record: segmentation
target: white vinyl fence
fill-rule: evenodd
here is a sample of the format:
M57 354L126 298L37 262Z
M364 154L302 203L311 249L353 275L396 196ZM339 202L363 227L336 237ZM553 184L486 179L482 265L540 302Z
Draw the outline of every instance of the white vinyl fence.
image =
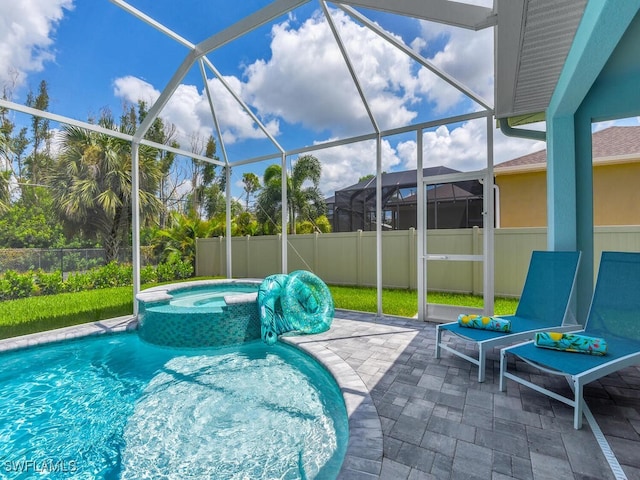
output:
M376 232L357 232L299 235L288 235L288 271L303 269L312 271L327 283L337 285L376 286ZM546 228L510 228L495 230L495 296L519 296L525 278L531 252L535 250L546 250ZM382 233L382 280L384 288L416 289L417 285L417 231L410 229ZM237 278L261 278L281 271L281 235L276 236L232 237L232 277ZM455 262L434 260L427 262L427 290L483 294L482 264L477 262ZM427 250L429 254L482 254L482 228L469 229L429 230L427 236ZM640 226L617 226L613 227L596 227L594 231L596 271L602 250L626 251L640 251ZM226 237L197 239L196 260L196 276L226 276Z

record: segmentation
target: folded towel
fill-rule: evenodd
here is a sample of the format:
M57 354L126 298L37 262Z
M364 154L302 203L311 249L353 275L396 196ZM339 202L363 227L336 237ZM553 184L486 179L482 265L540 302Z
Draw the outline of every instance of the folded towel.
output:
M461 314L458 318L458 324L463 327L498 331L507 333L511 331L511 324L510 320L498 317L483 316L472 314L471 315Z
M605 355L607 351L607 344L605 340L600 338L577 334L554 332L539 332L535 334L534 342L536 346L570 352L582 353L594 355Z

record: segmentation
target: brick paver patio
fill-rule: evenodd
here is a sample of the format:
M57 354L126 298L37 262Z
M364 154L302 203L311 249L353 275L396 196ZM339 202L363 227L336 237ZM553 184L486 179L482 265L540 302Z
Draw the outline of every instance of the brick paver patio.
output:
M611 479L615 477L587 422L581 430L573 430L573 410L561 403L511 382L506 393L499 391L499 351L495 350L489 357L486 381L478 384L476 366L444 352L441 359L434 358L435 324L397 317L380 318L367 314L339 311L330 331L317 335L294 338L302 346L312 344L320 345L336 354L354 370L366 385L380 420L383 440L383 454L375 458L346 459L341 478L502 480L507 479ZM632 367L588 385L585 392L588 404L628 479L640 479L640 368ZM560 378L559 387L569 389L565 381Z

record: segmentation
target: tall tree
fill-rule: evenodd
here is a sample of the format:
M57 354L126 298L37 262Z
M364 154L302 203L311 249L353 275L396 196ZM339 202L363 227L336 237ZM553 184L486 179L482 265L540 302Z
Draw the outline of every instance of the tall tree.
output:
M287 205L289 221L289 232L293 234L296 230L296 223L298 219L307 220L313 220L326 212L326 205L319 188L319 183L321 175L321 165L318 159L311 155L303 155L293 165L291 174L286 176L287 188ZM281 196L282 174L281 165L275 164L266 168L263 178L263 188L258 197L256 214L259 220L267 225L277 223L276 219L281 217L282 201ZM273 228L266 227L267 232L273 233Z
M172 202L175 201L175 191L177 187L176 182L171 182L171 176L177 154L163 150L156 150L156 160L162 173L159 183L158 194L162 206L158 220L159 227L163 229L167 227L168 217L168 213L172 206ZM145 135L145 138L160 144L164 144L176 148L180 147L179 143L175 140L176 134L176 127L174 124L165 122L162 118L157 117ZM139 99L138 104L137 116L133 106L131 106L128 115L132 124L136 127L136 122L142 122L148 114L147 103Z
M31 120L32 146L32 151L26 161L28 179L34 184L38 184L42 182L47 170L51 163L49 148L50 135L49 120L41 117L33 116ZM26 105L39 110L46 111L49 105L49 97L47 84L45 80L41 80L37 97L30 91L27 96Z
M77 228L90 235L95 235L103 245L107 262L117 259L121 243L129 237L131 216L131 143L126 141L73 126L66 126L63 131L63 145L62 152L49 178L55 203L67 225ZM155 195L161 175L156 158L155 149L139 145L140 204L143 220L157 214L161 206ZM108 112L103 112L98 124L106 128L133 134L131 126L118 127Z
M216 165L212 163L200 160L192 159L191 166L191 191L187 199L187 206L189 214L196 217L202 217L211 218L225 209L223 192L225 183L225 172L224 168L221 176L216 176ZM204 138L193 135L191 138L191 146L192 152L206 156L205 157L217 160L216 152L217 146L214 137L210 135L205 144ZM223 200L219 201L222 194Z
M249 207L250 196L256 192L260 189L260 181L257 175L251 172L245 172L242 177L242 181L244 185L244 190L246 195L245 204L245 210L248 211Z
M11 119L7 108L0 108L0 169L12 170L17 179L23 179L25 167L23 161L24 154L30 142L27 137L28 127L22 127L18 134L14 134L15 125ZM11 90L5 86L2 97L5 100L11 100Z

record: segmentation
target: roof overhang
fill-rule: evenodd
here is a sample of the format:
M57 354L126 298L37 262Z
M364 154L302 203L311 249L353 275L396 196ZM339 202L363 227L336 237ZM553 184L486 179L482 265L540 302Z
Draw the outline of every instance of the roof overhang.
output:
M387 0L343 0L335 3L340 3L403 15L423 20L431 21L473 30L479 30L495 25L497 18L492 8L485 7L449 0L395 0L391 2Z
M510 122L511 126L537 121L527 117L545 112L548 106L586 6L587 0L495 0L498 19L495 35L495 118L521 117L520 121Z

